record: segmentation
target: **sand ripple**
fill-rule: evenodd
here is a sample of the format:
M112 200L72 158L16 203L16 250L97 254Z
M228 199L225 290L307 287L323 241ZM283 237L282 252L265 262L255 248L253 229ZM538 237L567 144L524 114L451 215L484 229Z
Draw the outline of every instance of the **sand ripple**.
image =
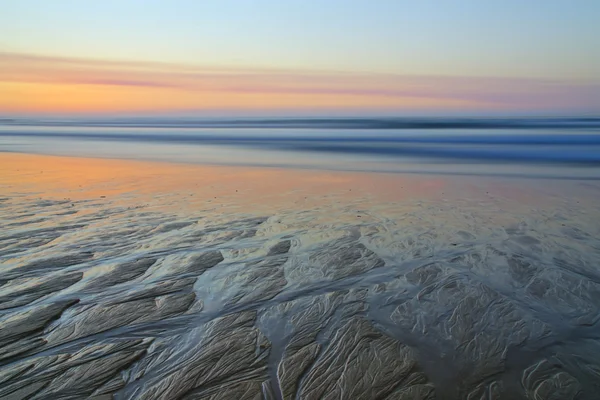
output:
M400 203L371 203L372 199L328 200L320 208L248 212L248 208L222 212L202 207L179 209L183 196L164 196L147 203L134 195L59 201L11 192L0 204L3 227L0 240L0 397L7 399L125 398L139 399L595 399L600 388L600 253L597 205L579 205L560 197L541 206L537 201L506 198L405 199Z

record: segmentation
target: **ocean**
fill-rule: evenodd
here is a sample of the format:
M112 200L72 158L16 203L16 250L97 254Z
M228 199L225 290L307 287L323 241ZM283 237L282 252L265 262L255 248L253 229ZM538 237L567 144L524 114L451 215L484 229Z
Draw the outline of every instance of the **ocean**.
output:
M548 178L600 179L600 118L543 119L385 119L345 118L213 120L157 119L127 119L60 121L2 120L0 127L0 151L86 157L117 158L189 163L353 171L516 176Z

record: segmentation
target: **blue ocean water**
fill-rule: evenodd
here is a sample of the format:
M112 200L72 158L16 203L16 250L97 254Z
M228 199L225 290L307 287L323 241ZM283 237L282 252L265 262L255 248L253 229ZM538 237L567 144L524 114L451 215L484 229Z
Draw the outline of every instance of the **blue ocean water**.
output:
M313 119L191 120L155 119L114 119L110 120L42 121L3 120L0 126L0 151L76 156L83 156L234 165L330 169L359 171L518 175L548 177L574 177L592 179L600 178L600 118L563 119Z

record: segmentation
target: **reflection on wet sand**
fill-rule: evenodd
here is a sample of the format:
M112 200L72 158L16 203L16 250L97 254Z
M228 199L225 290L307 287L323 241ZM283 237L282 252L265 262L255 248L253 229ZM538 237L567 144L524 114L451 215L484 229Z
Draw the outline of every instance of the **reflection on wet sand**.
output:
M600 388L600 334L597 326L600 313L600 232L597 183L384 175L200 166L7 154L0 154L0 398L242 399L344 398L353 399L593 399Z

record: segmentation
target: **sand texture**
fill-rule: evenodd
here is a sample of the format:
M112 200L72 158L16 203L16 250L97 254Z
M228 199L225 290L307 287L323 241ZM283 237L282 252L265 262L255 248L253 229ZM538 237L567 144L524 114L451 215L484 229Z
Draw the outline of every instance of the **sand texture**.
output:
M0 192L0 399L451 399L597 399L600 392L600 212L600 186L593 182L538 182L419 176L405 178L313 172L239 171L239 177L219 181L216 167L164 167L114 161L92 161L107 174L74 172L70 159L2 154Z

